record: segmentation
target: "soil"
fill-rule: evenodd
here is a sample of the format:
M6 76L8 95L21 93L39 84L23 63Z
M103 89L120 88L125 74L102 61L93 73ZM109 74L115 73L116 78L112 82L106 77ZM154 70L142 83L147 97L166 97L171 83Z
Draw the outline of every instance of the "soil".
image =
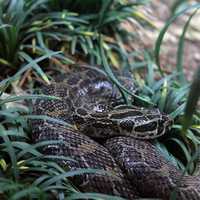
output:
M128 22L132 24L132 26L126 22L125 26L129 29L133 29L129 31L137 31L141 38L139 44L136 40L132 45L134 49L142 49L153 48L156 40L160 31L164 26L166 22L170 17L172 15L171 11L173 6L174 1L170 0L151 0L150 3L140 8L140 10L148 20L153 24L155 28L149 28L145 26L144 27L136 25L130 21ZM189 80L191 80L200 62L200 25L199 27L200 19L200 11L197 11L191 22L185 38L184 57L183 64L186 77ZM166 35L165 36L161 49L160 59L162 66L165 71L170 71L174 69L176 65L176 57L177 49L179 38L183 30L183 28L189 17L194 10L190 12L185 14L178 17L176 21L170 26ZM197 1L188 1L191 5Z

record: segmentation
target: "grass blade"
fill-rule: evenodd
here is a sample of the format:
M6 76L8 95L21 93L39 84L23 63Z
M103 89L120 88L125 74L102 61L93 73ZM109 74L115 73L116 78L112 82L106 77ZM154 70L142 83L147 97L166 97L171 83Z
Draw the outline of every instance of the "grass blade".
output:
M186 32L193 17L196 13L199 10L197 9L196 9L189 18L185 25L183 29L183 31L180 37L178 45L177 56L177 61L176 65L177 71L179 74L179 76L178 77L181 84L185 84L186 82L183 70L183 64L184 48L184 40Z
M197 105L199 97L200 97L200 68L199 66L196 73L195 73L193 82L191 86L188 99L186 104L184 117L182 125L183 125L183 130L182 128L183 133L186 133L187 129L188 129L192 122L192 117L196 110L195 109Z
M179 12L172 17L168 20L163 28L160 32L158 37L156 41L155 48L154 52L155 56L156 63L159 69L160 74L163 76L164 74L161 66L159 57L161 45L164 37L169 27L177 18L178 17L187 12L188 11L192 10L193 9L199 9L200 7L200 3L197 3L191 6L189 6L183 10Z

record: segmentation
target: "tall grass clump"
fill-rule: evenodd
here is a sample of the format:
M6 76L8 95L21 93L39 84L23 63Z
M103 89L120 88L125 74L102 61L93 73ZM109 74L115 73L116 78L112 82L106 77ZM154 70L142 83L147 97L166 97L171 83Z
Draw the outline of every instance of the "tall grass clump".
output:
M5 75L10 71L12 72L16 69L20 68L20 64L25 61L29 61L38 56L44 55L53 51L60 51L64 52L65 56L57 55L55 59L56 63L65 64L74 63L74 60L80 59L88 63L95 64L101 64L101 58L97 40L101 32L105 43L104 48L108 57L115 66L120 64L121 57L122 58L126 59L125 55L122 54L125 50L123 43L125 39L131 36L126 30L121 28L120 23L129 18L134 18L138 21L142 20L145 21L143 16L139 15L136 8L142 3L128 3L125 1L100 1L94 4L94 1L88 1L88 9L81 9L87 5L80 1L66 1L42 0L36 1L20 0L18 1L13 0L9 1L1 1L0 6L1 10L0 15L0 34L1 38L0 45L0 62L2 66L6 70ZM99 8L94 12L94 11L97 6Z

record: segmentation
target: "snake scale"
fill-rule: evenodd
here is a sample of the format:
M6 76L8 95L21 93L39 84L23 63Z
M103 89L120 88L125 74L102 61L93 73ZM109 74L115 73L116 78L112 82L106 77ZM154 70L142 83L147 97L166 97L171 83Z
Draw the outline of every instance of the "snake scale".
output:
M136 199L140 197L151 198L169 199L171 194L179 180L182 174L179 170L165 159L153 144L149 140L159 137L169 130L172 122L168 115L161 113L157 108L147 109L140 107L124 105L122 96L118 88L109 79L104 72L94 67L83 65L72 65L70 72L58 77L49 85L42 87L42 94L59 97L59 99L38 99L34 102L33 109L33 113L39 115L46 115L54 118L58 120L62 120L72 125L72 127L67 127L57 122L46 119L36 119L32 120L33 138L34 142L38 142L50 140L61 141L60 142L47 145L41 150L46 154L70 157L73 160L62 160L61 164L67 167L71 171L85 168L89 168L102 170L107 173L87 173L75 176L71 180L82 192L98 192L106 194L118 196L128 199ZM200 199L200 177L185 175L182 178L177 189L177 199L191 199L196 200ZM135 87L130 78L122 74L117 75L122 84L134 93Z

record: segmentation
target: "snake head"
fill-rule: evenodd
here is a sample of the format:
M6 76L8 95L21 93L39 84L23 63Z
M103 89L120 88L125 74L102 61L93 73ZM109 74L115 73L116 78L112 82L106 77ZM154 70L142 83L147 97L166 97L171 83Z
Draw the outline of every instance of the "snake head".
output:
M84 116L85 117L75 116L73 118L79 130L83 133L91 137L96 138L107 138L115 136L129 136L140 139L153 139L161 136L165 134L165 132L169 130L172 124L172 121L168 115L162 113L157 109L149 109L138 107L128 107L124 106L107 112L91 112Z
M160 112L159 109L148 109L140 107L124 107L113 111L110 115L110 120L114 121L113 122L113 123L117 123L119 133L122 135L130 136L139 139L153 139L161 136L165 134L171 127L173 123L173 121L170 117L169 115Z

